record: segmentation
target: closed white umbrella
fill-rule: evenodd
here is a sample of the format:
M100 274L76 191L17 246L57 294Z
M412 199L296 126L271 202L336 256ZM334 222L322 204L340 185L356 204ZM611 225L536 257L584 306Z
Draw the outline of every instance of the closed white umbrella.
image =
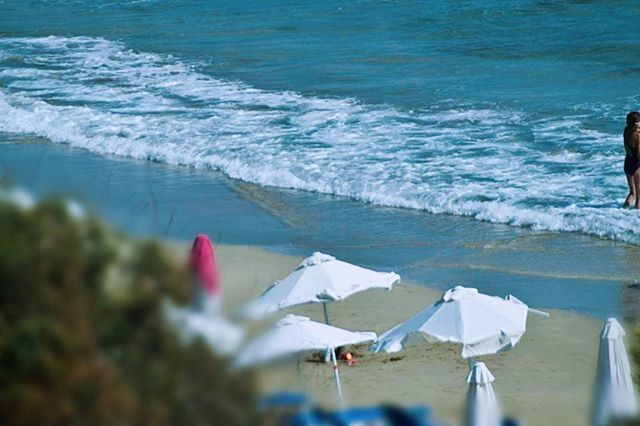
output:
M492 385L495 378L483 362L475 362L466 379L469 384L465 406L465 412L463 426L498 426L501 421L501 412Z
M477 289L458 286L446 291L440 300L382 334L373 346L374 351L398 352L413 341L416 337L430 341L457 343L462 345L462 357L466 358L495 353L509 349L516 345L525 332L528 309L526 305L514 297L510 296L504 299L479 293Z
M629 418L636 415L638 407L632 378L632 374L623 338L625 334L624 330L615 318L607 318L600 335L600 341L593 406L592 425L599 426L608 425L611 420Z
M289 357L311 352L329 350L331 351L336 384L339 400L342 401L342 392L335 353L335 347L358 344L375 340L377 334L370 332L354 332L313 321L306 317L290 314L277 322L275 326L249 343L241 352L236 361L236 367L243 367L254 366L274 362Z
M274 283L256 299L245 306L241 311L241 315L251 318L258 318L272 312L298 305L313 303L323 303L326 324L328 324L328 317L326 309L326 302L343 300L356 293L374 288L382 288L390 290L394 284L400 281L400 277L394 273L383 273L370 270L338 260L335 257L318 252L316 252L301 263L298 268L282 280Z
M244 330L240 327L228 321L220 315L211 315L177 307L167 300L164 305L164 310L166 319L176 330L181 339L185 342L189 342L200 337L205 342L217 353L224 355L229 355L235 352L239 347L244 337Z

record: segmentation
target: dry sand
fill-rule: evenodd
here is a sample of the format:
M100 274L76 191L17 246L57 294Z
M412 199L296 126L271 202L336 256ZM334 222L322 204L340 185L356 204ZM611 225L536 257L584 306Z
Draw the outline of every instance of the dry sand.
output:
M588 409L597 356L598 338L601 322L590 317L553 310L550 318L530 316L528 328L519 345L509 352L482 358L496 378L494 387L505 412L517 416L529 425L586 425ZM435 344L423 344L393 355L368 353L363 349L358 349L357 364L351 367L341 366L340 371L347 401L355 405L383 402L418 403L429 405L440 419L458 422L467 388L465 377L468 370L467 363L459 355L460 347ZM332 324L353 330L382 332L439 298L441 292L421 286L404 283L395 287L393 291L372 291L358 294L345 301L329 304L329 311ZM301 258L272 253L256 247L220 246L217 251L223 282L226 307L230 312L261 292L270 283L285 276L299 264ZM335 401L331 367L327 364L306 362L302 369L306 386L320 402L331 405ZM262 390L266 392L294 386L297 382L292 366L280 366L263 370L260 375ZM320 305L308 305L290 310L322 321L322 310Z

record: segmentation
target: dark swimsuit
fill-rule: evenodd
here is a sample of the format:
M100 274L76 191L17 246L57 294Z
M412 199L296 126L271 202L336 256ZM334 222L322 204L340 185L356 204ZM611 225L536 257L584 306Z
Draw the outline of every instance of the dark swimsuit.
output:
M626 155L624 162L624 171L626 175L630 176L634 175L640 166L640 159L638 159L637 155L634 151L636 150L627 143L626 137L625 139L624 143Z

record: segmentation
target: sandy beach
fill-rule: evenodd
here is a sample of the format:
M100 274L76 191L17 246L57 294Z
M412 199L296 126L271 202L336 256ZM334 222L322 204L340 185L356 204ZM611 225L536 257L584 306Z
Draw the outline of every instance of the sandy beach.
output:
M549 319L530 315L527 332L513 351L482 358L496 377L494 386L505 413L516 416L530 425L582 425L586 423L597 354L598 338L601 322L594 318L561 311L552 311ZM459 355L460 347L424 343L397 354L371 354L359 348L356 366L342 366L340 371L348 403L355 405L388 402L429 405L440 419L458 421L466 390L467 363ZM434 301L440 296L440 292L421 285L403 282L391 291L372 291L356 295L346 301L329 305L332 324L353 330L382 332ZM301 258L273 253L253 246L217 246L227 309L232 312L245 301L258 294L271 282L284 276L298 265ZM308 362L302 367L306 386L322 404L334 405L334 388L330 365ZM298 382L289 365L261 370L261 387L264 392L296 387ZM290 311L322 321L322 309L316 305L306 305Z

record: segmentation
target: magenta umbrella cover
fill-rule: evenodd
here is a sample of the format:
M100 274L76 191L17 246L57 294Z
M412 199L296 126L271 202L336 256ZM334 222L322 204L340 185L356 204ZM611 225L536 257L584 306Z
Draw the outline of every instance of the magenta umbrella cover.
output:
M220 294L220 282L213 247L207 235L201 234L195 237L192 247L189 262L189 267L192 273L199 283L206 294L214 296Z

